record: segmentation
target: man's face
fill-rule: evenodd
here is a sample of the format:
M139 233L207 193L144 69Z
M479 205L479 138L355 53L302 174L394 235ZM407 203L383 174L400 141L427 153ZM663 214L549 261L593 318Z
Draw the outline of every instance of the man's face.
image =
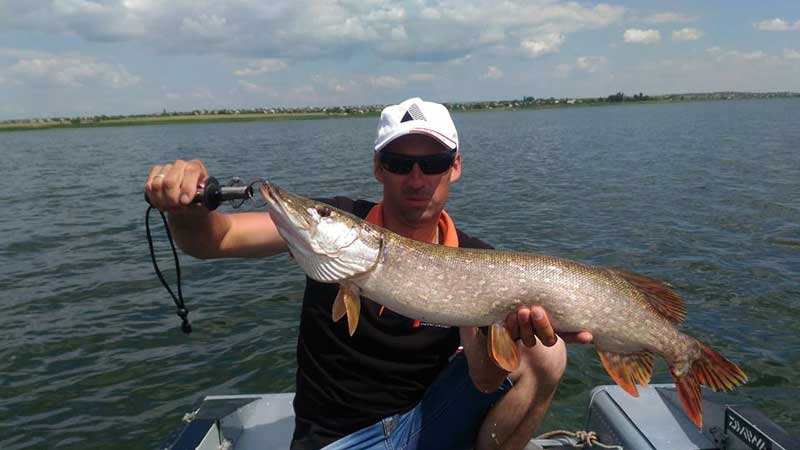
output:
M450 184L459 179L461 171L460 152L456 157L452 167L443 173L435 175L427 175L422 172L418 164L414 164L412 170L407 174L395 174L381 167L377 154L375 158L374 171L376 179L384 185L384 207L386 212L399 215L401 220L408 224L412 224L433 219L437 220L448 198ZM382 150L409 156L425 156L441 153L447 153L451 151L437 141L430 137L418 134L409 134L396 139Z

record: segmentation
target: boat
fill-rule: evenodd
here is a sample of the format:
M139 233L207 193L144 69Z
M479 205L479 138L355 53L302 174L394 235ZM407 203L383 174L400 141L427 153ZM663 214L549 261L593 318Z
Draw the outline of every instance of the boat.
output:
M674 384L656 384L639 388L640 397L633 397L615 385L597 386L592 390L586 416L584 431L556 430L531 439L524 450L573 450L577 448L595 448L637 450L800 450L800 435L785 430L747 402L703 388L703 428L699 429L686 417L677 394ZM287 450L294 430L293 393L270 393L249 395L213 395L202 398L195 409L184 416L184 423L171 434L161 448L171 450Z

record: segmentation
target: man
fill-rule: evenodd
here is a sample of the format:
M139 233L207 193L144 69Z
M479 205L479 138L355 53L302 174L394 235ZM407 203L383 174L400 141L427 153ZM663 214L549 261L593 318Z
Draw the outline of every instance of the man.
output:
M385 448L432 449L523 449L543 418L566 366L565 343L556 336L542 307L522 306L505 318L512 337L519 339L520 367L509 374L495 365L487 355L484 334L475 327L449 328L421 323L389 311L364 298L358 332L349 337L346 324L331 321L331 308L337 287L308 280L304 297L298 345L297 393L295 398L296 428L291 449L381 449ZM457 230L444 209L451 184L460 179L462 162L456 129L445 106L413 98L382 111L373 159L374 175L383 186L383 198L379 205L337 197L326 201L404 236L435 244L484 248L489 246ZM201 161L179 162L151 168L145 189L154 206L167 211L172 234L182 250L199 258L273 255L288 250L268 213L221 214L190 204L194 192L208 175ZM592 336L585 332L563 337L579 342L589 342Z

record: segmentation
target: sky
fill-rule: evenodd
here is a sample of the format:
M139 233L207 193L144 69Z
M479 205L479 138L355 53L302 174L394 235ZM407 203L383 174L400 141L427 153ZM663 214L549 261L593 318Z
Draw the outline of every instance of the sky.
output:
M352 105L396 103L412 96L442 102L520 99L524 97L597 97L619 92L655 94L721 91L800 91L800 1L742 0L667 1L451 0L0 0L0 119L153 113L202 109Z

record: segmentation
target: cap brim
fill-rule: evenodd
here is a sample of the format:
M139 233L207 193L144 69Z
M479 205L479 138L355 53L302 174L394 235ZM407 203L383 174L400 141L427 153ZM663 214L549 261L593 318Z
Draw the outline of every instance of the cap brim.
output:
M457 144L451 139L434 130L425 128L415 127L409 127L407 128L403 128L388 136L381 142L375 145L375 152L379 151L396 139L403 136L411 134L419 134L428 136L439 142L449 149L454 150L457 148Z

